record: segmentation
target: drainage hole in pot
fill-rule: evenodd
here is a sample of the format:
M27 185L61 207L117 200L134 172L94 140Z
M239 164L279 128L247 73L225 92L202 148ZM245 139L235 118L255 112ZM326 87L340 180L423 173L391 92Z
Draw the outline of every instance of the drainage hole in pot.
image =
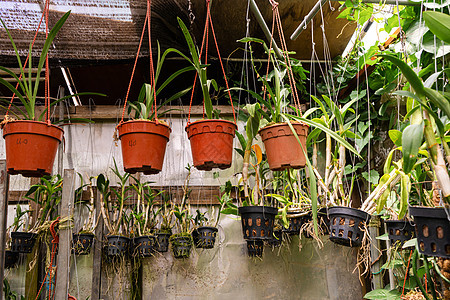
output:
M262 228L261 233L261 235L259 236L264 236L264 230Z
M242 219L243 225L244 226L246 226L246 219L244 218Z
M355 220L351 218L350 218L349 222L349 226L353 227L355 224Z
M269 220L266 220L265 223L266 227L269 227Z
M429 235L429 229L427 225L424 225L422 228L423 235L424 237L428 237Z
M444 237L444 231L442 227L440 226L439 225L436 229L437 234L437 238L439 239L443 239Z
M348 234L347 234L349 239L352 239L353 232L351 231L349 231Z
M405 231L404 234L404 236L409 236L409 232L407 231Z
M298 219L297 221L297 219L293 219L293 223L296 224L297 224Z
M332 231L332 236L336 236L336 233L334 228Z
M248 226L252 226L252 220L250 217L248 220Z
M420 244L419 245L422 252L426 249L425 248L424 242L420 242Z
M390 235L393 235L393 229L390 229L389 232Z
M345 223L345 218L341 217L339 221L339 225L344 225Z
M249 232L248 228L245 232L245 234L248 238L249 234Z
M436 252L436 244L435 243L431 243L431 248L432 252Z
M257 226L261 226L261 219L259 218L256 219L256 224Z
M257 236L257 234L256 230L252 230L252 236L255 237Z
M338 235L340 236L338 237L343 237L344 230L342 229L340 229Z
M395 235L399 236L400 234L401 236L401 233L399 229L396 229L396 231Z
M449 255L450 255L450 244L447 244L445 247L446 254Z
M337 217L333 218L333 225L336 225L336 218Z

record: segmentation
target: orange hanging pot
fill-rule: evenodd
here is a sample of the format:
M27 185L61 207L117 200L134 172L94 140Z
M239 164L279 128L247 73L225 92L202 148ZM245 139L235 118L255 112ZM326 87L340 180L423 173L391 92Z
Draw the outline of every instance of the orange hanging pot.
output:
M3 137L5 140L7 172L12 175L20 174L26 177L40 177L51 174L57 150L59 145L63 138L64 132L60 127L50 124L44 122L27 120L8 121L3 127Z
M155 174L159 173L162 169L167 143L169 140L171 130L169 126L159 121L139 120L132 120L126 122L120 123L117 127L122 150L123 163L125 172L133 174L137 172L142 172L146 175Z
M259 132L265 147L269 168L273 171L280 171L289 168L297 169L305 166L306 162L306 159L301 147L288 124L284 123L280 123L264 127ZM302 123L291 123L296 132L305 151L306 151L306 138L309 126Z
M207 119L205 120L199 120L188 124L185 129L188 135L190 142L194 166L199 170L211 171L214 168L226 169L230 167L232 162L233 145L233 141L237 127L233 122L225 120Z

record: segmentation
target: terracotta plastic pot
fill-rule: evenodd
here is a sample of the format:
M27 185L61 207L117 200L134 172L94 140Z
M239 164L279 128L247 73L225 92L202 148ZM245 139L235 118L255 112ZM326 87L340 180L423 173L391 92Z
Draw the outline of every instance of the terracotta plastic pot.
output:
M232 162L233 144L233 140L237 127L233 122L224 120L200 120L188 124L185 129L188 135L190 141L194 167L195 166L198 170L204 170L208 171L214 168L226 169L230 167Z
M264 127L258 131L264 144L270 169L273 171L280 171L289 168L297 169L305 166L306 160L302 149L288 124L282 123ZM292 123L292 124L302 144L304 150L306 151L306 138L309 126L301 123Z
M160 122L145 120L133 120L122 123L117 126L118 131L121 142L124 170L129 173L133 174L137 172L142 172L147 175L159 173L162 168L167 144L171 131L170 127Z
M60 127L43 122L24 120L19 120L6 123L3 128L3 138L5 139L7 168L7 172L12 175L20 174L26 177L40 177L51 174L57 150L59 145L63 138L64 132Z

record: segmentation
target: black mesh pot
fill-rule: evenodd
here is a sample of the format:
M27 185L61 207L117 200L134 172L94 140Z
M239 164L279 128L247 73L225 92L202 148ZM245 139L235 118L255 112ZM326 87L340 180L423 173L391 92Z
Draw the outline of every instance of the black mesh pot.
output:
M112 256L117 256L124 255L127 253L130 241L128 237L113 235L107 237L107 255Z
M415 234L414 223L406 220L385 220L386 227L388 235L390 240L391 246L398 244L401 246L405 243L404 242L414 238Z
M264 248L264 241L262 240L247 240L247 252L249 257L262 257Z
M170 233L157 233L156 236L157 240L156 238L155 250L159 252L166 252L168 251L169 243L169 239L171 235Z
M282 231L290 235L297 235L300 233L300 229L302 225L302 217L296 217L294 218L289 218L289 228L287 228L283 227ZM292 213L288 212L287 214L294 214L296 213Z
M446 211L442 208L414 207L410 207L409 210L414 219L416 226L416 231L420 253L431 256L436 256L446 258L450 258L450 220L448 214L450 211Z
M216 235L217 235L218 229L214 227L203 226L196 229L192 232L192 235L195 247L198 248L210 249L214 247Z
M281 246L282 242L282 239L283 233L282 229L274 229L272 239L268 241L268 243L270 246L277 247Z
M190 255L191 250L193 243L192 237L190 236L171 236L170 239L171 246L173 251L174 257L178 259L184 258L188 258Z
M156 243L157 243L157 240L156 236L150 235L147 235L143 236L137 237L133 239L133 255L137 256L146 257L152 256L153 252L154 252Z
M239 207L239 213L241 217L242 226L244 239L249 240L268 240L272 239L273 228L274 224L275 217L278 213L278 209L276 208L264 206L248 206L244 207Z
M330 240L338 244L351 247L357 247L361 246L362 241L364 232L362 231L364 223L370 220L371 216L365 212L357 209L345 207L340 207L338 206L329 208L330 228Z
M90 253L93 241L95 236L92 234L73 234L72 243L73 246L72 250L75 255L87 255Z
M23 232L11 232L11 250L12 252L25 253L31 253L37 237L37 234L33 233Z
M7 269L14 267L17 263L19 259L19 253L17 252L13 252L9 250L7 250L6 249L5 254L4 268Z

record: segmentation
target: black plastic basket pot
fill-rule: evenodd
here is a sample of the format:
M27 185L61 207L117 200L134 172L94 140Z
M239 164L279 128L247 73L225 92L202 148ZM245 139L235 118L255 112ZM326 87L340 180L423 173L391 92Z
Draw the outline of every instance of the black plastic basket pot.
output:
M264 248L264 240L247 240L247 253L249 257L262 257Z
M170 238L170 242L173 252L175 258L179 259L184 258L188 258L190 255L191 250L193 243L192 237L190 236L171 236Z
M37 234L33 233L23 232L11 232L11 250L12 252L25 253L31 253L37 237Z
M365 212L357 209L337 206L329 208L330 228L330 240L338 244L351 247L357 247L361 246L364 233L363 230L365 223L370 220L371 216Z
M115 235L112 235L107 237L107 245L106 249L108 257L109 256L117 256L124 255L127 253L130 241L131 240L127 237Z
M19 259L19 253L17 252L13 252L9 250L7 250L6 249L5 254L4 268L7 269L14 267L17 263Z
M289 227L287 228L283 227L282 231L290 235L297 235L300 233L300 229L302 225L302 217L296 217L294 218L289 218ZM286 214L295 214L289 212Z
M409 210L414 219L416 226L416 231L419 248L419 252L426 255L446 258L450 258L450 219L449 217L450 211L446 212L444 208L413 207L410 207Z
M282 243L283 231L282 229L274 229L272 239L268 241L268 243L270 246L277 247L281 246Z
M215 227L203 226L196 229L192 232L192 237L196 248L210 249L214 247L216 235L217 235L218 229Z
M72 243L73 247L72 250L75 255L87 255L90 253L93 242L95 236L92 234L73 234Z
M401 246L405 243L404 242L414 238L415 234L414 223L407 220L385 220L386 227L389 239L390 239L391 246L397 244Z
M244 207L239 207L239 212L241 219L242 226L244 239L249 240L268 240L272 239L275 216L277 215L279 209L265 206L246 206Z
M156 236L150 235L146 235L144 236L140 236L133 239L133 255L137 256L146 257L152 256L153 252L154 252L156 243L157 243L157 239Z
M169 247L169 239L171 235L170 233L157 233L156 235L156 239L155 250L159 252L167 252Z

